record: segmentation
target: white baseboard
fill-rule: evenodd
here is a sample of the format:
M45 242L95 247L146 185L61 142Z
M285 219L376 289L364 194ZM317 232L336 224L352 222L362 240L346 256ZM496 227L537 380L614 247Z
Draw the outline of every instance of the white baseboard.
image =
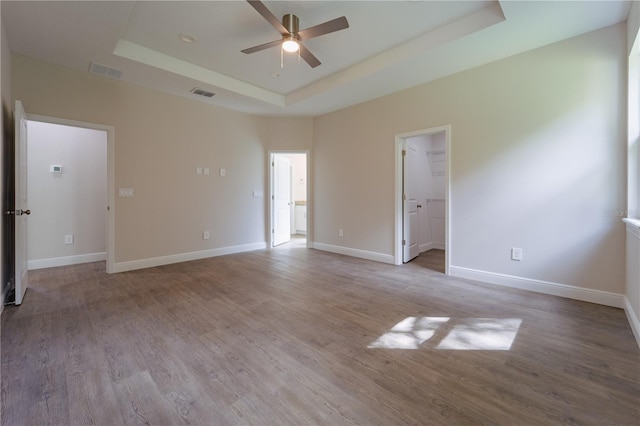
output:
M625 313L627 317L634 335L639 347L640 347L640 322L629 301L625 295L624 300L624 305Z
M104 261L106 260L106 252L102 252L100 253L95 253L79 255L61 257L44 259L30 260L27 263L28 270L33 270L54 267L73 265L91 262Z
M312 247L319 250L355 257L384 263L395 264L393 255L389 255L380 253L367 251L345 247L326 244L323 243L313 242Z
M123 272L159 266L208 258L231 254L266 249L267 245L266 242L255 243L242 245L218 248L194 252L183 253L159 257L122 262L115 263L113 272Z
M434 248L434 243L430 242L428 243L420 244L419 247L419 252L421 253L430 250Z
M438 243L432 242L428 242L430 243L425 243L420 245L419 247L419 251L420 253L434 249L443 250L445 250L445 244Z
M532 291L552 295L609 306L619 308L625 308L624 295L615 293L544 281L489 272L460 267L451 265L449 269L450 276L465 278L492 284Z

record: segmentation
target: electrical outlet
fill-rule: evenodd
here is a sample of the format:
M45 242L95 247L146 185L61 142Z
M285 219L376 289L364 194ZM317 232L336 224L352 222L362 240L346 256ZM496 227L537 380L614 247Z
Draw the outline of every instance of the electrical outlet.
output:
M342 228L339 228L338 231L338 235L339 237L343 237L344 236L344 232Z
M522 261L523 259L523 252L522 248L512 248L511 251L511 259L515 261Z
M210 232L211 231L207 230L203 232L203 238L204 240L208 240L210 237Z
M134 195L134 189L132 188L119 188L119 197L133 197Z
M64 236L64 243L68 245L73 244L74 242L74 238L73 234L68 234Z

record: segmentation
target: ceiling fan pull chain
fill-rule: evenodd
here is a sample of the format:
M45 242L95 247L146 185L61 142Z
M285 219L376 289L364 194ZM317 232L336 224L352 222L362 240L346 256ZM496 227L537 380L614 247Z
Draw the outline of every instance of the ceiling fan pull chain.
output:
M283 62L284 54L284 50L281 46L281 69L285 68L284 67L284 60Z

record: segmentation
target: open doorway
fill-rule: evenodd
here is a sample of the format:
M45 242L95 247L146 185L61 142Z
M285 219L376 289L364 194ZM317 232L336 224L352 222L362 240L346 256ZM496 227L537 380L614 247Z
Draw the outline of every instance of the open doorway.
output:
M441 272L448 273L449 261L449 202L450 126L434 128L396 135L396 234L395 263L399 265L420 258L419 262L426 267Z
M28 238L28 270L100 261L106 261L106 272L112 272L113 262L113 159L113 127L42 116L28 115L27 152L28 190L29 204L33 212L30 218Z
M306 247L307 241L308 217L307 213L308 191L308 151L279 151L270 153L270 218L271 230L270 247L293 245Z

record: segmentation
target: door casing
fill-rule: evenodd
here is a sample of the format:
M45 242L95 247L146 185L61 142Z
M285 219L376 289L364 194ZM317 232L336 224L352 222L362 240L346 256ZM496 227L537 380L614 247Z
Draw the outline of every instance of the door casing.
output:
M106 273L114 273L115 241L115 207L114 192L115 188L114 177L114 148L115 128L111 126L47 116L32 114L27 114L28 121L32 121L63 125L82 128L105 131L107 134L107 209L106 240L107 246Z
M268 160L267 168L269 175L268 183L269 181L268 208L268 218L267 222L269 226L267 233L268 248L273 248L274 238L273 232L274 210L273 196L274 180L274 176L272 164L275 154L306 154L306 175L307 197L307 224L306 247L312 249L312 218L313 206L312 187L310 182L311 168L310 150L269 150L267 158Z
M403 168L403 157L402 153L404 141L408 138L424 135L428 135L445 132L445 144L447 167L447 171L445 195L445 274L449 275L450 262L452 249L451 244L451 211L450 207L451 193L451 125L446 125L437 127L396 134L395 137L395 204L394 263L397 265L403 265L403 247L402 243L403 235Z
M20 305L28 287L27 248L28 216L31 212L28 208L27 177L27 145L28 141L27 126L27 116L21 102L16 99L14 112L15 128L15 142L14 160L15 166L14 209L14 244L13 248L14 256L14 263L13 267L14 279L14 305ZM26 209L26 214L19 213Z

